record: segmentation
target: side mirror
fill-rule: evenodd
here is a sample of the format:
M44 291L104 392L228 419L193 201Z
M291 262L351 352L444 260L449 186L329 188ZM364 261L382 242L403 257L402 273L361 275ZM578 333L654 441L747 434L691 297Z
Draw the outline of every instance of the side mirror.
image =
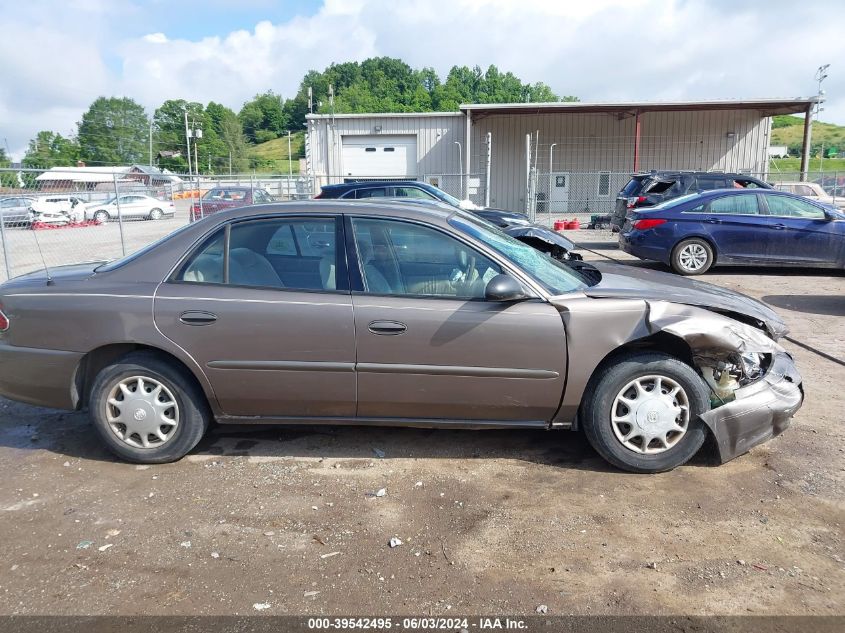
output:
M525 290L519 281L507 274L499 274L492 278L488 283L485 289L485 297L486 301L507 302L519 301L529 298Z

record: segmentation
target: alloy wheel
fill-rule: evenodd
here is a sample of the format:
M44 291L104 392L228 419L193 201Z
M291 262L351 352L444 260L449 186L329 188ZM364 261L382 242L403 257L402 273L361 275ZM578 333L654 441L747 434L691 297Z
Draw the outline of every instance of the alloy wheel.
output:
M696 243L690 243L681 248L678 254L678 260L681 267L685 270L691 272L695 272L701 270L706 264L708 260L708 253L703 245Z

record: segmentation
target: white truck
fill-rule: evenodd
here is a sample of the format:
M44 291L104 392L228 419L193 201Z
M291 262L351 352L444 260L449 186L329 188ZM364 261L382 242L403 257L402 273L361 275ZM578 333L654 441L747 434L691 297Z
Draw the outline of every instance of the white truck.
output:
M768 149L768 154L769 158L784 158L788 157L788 150L787 146L770 146Z

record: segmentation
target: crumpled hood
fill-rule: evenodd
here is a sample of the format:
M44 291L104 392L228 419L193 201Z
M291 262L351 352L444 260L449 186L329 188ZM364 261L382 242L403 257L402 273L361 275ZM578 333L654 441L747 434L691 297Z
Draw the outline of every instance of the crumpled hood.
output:
M779 315L762 302L732 290L673 274L637 267L604 262L591 262L601 272L602 278L599 283L583 290L587 296L595 298L627 298L666 301L705 308L724 313L736 313L762 322L771 336L776 340L785 335L789 330Z
M515 225L506 227L502 229L503 232L515 238L535 238L551 245L558 246L568 252L575 250L576 247L574 243L562 235L544 226L536 224L528 225Z

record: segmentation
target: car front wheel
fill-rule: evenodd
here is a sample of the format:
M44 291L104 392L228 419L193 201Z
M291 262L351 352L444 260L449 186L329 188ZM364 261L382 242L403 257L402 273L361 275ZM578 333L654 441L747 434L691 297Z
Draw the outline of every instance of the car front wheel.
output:
M707 241L699 238L691 238L682 241L676 245L672 252L671 261L671 266L674 271L683 275L698 275L703 273L710 269L714 263L715 257L713 249Z
M166 463L180 459L196 446L208 427L210 415L203 393L186 372L154 354L138 352L126 356L101 370L92 385L89 401L90 414L98 434L112 452L126 461L141 463Z
M685 463L697 453L706 438L706 427L698 416L709 409L709 390L703 379L686 363L665 354L653 352L641 352L619 357L590 384L582 406L582 423L586 437L595 450L611 464L627 471L639 473L655 473L670 470Z
M93 217L94 221L100 223L104 223L108 221L110 216L106 211L100 210L95 213Z

